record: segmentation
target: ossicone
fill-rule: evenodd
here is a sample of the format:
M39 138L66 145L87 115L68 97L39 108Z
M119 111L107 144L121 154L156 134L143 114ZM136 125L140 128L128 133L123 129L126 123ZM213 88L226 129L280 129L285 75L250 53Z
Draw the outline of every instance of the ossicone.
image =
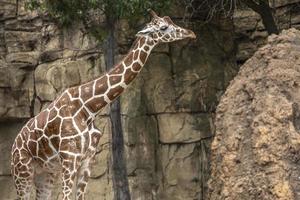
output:
M159 18L157 14L151 9L148 9L148 11L153 18Z

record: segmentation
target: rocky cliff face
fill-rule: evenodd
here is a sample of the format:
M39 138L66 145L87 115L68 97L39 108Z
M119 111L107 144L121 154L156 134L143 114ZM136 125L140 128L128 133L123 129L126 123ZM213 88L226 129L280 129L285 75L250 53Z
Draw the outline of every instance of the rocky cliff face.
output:
M195 21L189 25L199 37L196 41L183 41L179 43L161 46L154 50L147 65L135 81L121 97L123 126L125 134L127 167L132 199L201 199L206 187L210 141L212 136L212 112L217 104L218 100L235 73L235 57L233 41L233 25L230 19L200 26L200 22ZM77 25L66 29L59 27L45 16L34 12L27 12L24 8L23 1L8 0L0 2L0 135L0 171L1 199L14 199L15 193L10 175L9 166L10 147L16 134L26 120L37 113L63 90L68 87L79 84L100 75L105 67L101 45L91 36L87 34L83 26ZM106 109L97 119L98 127L105 133L101 140L88 191L88 199L112 199L112 187L110 167L110 123ZM118 38L120 46L129 48L127 38L133 37L123 30L124 37ZM60 189L55 191L55 199L60 199Z
M234 18L235 32L235 39L237 47L237 60L238 64L242 64L248 59L261 47L266 44L266 39L268 35L264 27L260 16L252 10L248 8L241 8L236 10L233 17ZM287 29L294 27L298 29L300 28L300 17L299 13L300 11L299 0L270 0L270 5L273 10L274 18L278 27L280 30Z
M295 29L283 31L279 36L269 36L268 44L256 52L241 68L238 74L227 89L218 106L216 114L216 134L212 144L212 173L210 183L210 200L223 199L239 199L243 200L266 199L295 200L300 198L300 190L299 179L300 175L299 158L300 139L299 130L299 97L300 45L300 32Z

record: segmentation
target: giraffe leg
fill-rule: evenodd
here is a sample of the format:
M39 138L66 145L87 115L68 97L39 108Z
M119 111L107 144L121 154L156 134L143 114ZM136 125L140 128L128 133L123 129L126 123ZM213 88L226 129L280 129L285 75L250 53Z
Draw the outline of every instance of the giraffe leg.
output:
M54 184L54 174L45 172L36 175L34 180L36 187L36 200L51 200L51 197Z
M28 152L22 149L21 150L17 150L13 153L12 158L12 173L14 180L15 185L17 192L18 200L28 200L30 199L30 195L33 184L33 175L34 171L31 157L28 153Z
M77 178L76 195L76 200L84 200L85 198L86 189L88 181L88 179L90 176L90 168L89 170L90 164L90 158L88 158L84 160L78 172Z
M70 200L71 198L73 188L75 179L76 178L77 170L78 169L76 161L76 157L69 156L71 157L68 159L64 159L62 167L63 167L62 172L62 179L63 189L62 187L63 193L63 200Z
M90 167L91 161L95 160L96 148L99 142L100 138L102 134L100 130L99 130L95 127L94 123L91 123L91 126L89 128L89 132L86 134L89 134L90 138L91 141L87 151L88 151L89 156L83 160L82 161L80 168L77 175L76 195L76 200L84 200L87 186L88 180L90 176Z

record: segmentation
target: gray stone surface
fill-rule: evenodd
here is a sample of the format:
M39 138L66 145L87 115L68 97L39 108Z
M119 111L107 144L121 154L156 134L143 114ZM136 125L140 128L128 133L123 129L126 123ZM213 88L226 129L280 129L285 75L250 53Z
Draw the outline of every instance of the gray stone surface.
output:
M21 129L24 123L25 122L7 122L3 121L5 122L0 122L0 169L0 176L9 176L11 172L10 171L10 159L11 155L9 153L11 149L12 145L11 144L13 143L14 139L18 132L16 131Z
M160 131L159 139L161 143L191 143L200 141L202 139L208 138L212 136L210 125L210 117L206 114L195 114L179 113L174 114L162 114L157 116L158 121L159 133Z
M242 64L248 59L261 47L266 44L268 35L265 29L261 19L259 15L252 10L248 8L244 7L243 9L239 9L235 10L233 18L234 18L235 32L235 39L236 37L238 51L237 52L237 60L239 64ZM276 0L274 1L269 1L270 5L273 9L274 18L277 25L280 30L284 29L288 29L294 27L298 29L300 28L299 9L299 0Z

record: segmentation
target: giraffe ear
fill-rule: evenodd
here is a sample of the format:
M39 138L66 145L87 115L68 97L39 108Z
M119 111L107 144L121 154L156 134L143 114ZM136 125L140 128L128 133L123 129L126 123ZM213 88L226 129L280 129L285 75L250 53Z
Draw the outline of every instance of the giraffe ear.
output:
M174 23L169 16L164 16L163 19L170 24L175 25Z
M157 14L151 9L148 9L148 11L153 18L159 18Z

